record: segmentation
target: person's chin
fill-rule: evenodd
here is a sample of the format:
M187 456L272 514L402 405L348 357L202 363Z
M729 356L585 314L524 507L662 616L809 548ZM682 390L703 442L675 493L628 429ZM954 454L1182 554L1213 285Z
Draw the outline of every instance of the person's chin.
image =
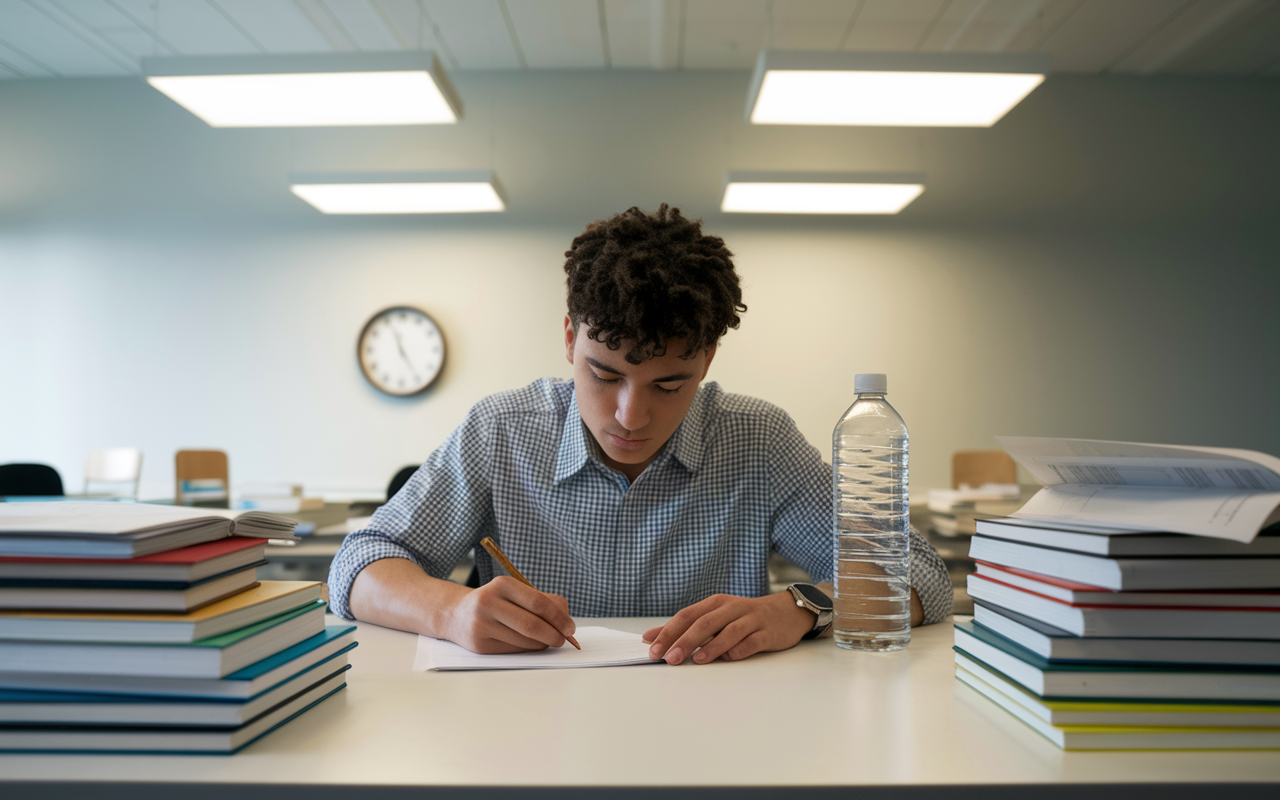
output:
M606 444L605 449L611 458L621 463L638 463L645 460L650 455L651 443L650 439L627 439L611 434L606 434Z

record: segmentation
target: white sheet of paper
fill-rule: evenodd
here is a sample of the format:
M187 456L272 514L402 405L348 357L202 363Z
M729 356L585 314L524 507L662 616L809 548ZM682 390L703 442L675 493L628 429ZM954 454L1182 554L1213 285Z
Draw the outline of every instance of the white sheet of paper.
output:
M1007 452L1046 485L1012 517L1016 518L1097 525L1110 525L1228 539L1246 543L1254 540L1259 530L1280 520L1280 459L1261 452L1223 448L1187 447L1093 440L1016 437L996 437Z
M642 642L641 635L602 627L579 627L575 633L575 638L583 648L580 652L567 643L563 647L534 652L490 655L472 653L459 645L451 642L420 635L413 667L415 671L440 670L563 669L666 663L648 659L649 645Z

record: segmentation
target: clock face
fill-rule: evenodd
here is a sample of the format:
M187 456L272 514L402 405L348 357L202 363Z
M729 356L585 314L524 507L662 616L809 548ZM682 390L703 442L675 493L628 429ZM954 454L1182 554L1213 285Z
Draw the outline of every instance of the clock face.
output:
M378 389L391 395L404 396L415 394L424 390L437 378L443 366L445 354L445 344L438 326L425 312L411 307L392 307L377 313L366 324L358 339L358 359L365 377Z

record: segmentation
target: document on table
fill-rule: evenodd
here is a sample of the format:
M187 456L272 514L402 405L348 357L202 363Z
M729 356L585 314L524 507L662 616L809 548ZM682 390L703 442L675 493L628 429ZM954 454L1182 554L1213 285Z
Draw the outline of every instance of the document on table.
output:
M413 670L432 670L564 669L666 663L648 659L649 645L643 642L640 635L602 627L580 627L574 634L582 648L580 652L570 645L533 652L489 655L474 653L454 643L420 635Z
M1028 519L1106 525L1207 536L1245 542L1253 541L1260 529L1280 521L1280 459L1263 453L1235 449L1157 445L1091 440L1018 437L997 437L1007 452L1046 485L1012 517Z

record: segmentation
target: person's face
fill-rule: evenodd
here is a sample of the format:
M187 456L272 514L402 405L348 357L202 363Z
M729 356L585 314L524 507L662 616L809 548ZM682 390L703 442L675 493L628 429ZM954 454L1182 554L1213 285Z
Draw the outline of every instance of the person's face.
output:
M705 377L715 353L715 346L686 360L680 357L685 351L685 341L677 339L666 341L666 354L634 366L623 357L632 343L624 341L618 351L587 337L585 322L577 331L567 315L565 321L566 358L572 365L578 404L582 419L603 452L605 463L634 481L648 464L652 463L685 417L700 383Z

